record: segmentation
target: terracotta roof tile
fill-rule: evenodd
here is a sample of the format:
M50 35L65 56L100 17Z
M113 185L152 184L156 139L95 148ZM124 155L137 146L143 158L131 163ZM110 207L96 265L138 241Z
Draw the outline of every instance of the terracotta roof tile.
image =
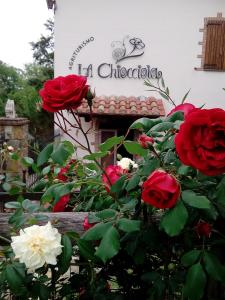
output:
M153 97L149 97L144 100L140 100L138 97L130 96L131 97L120 96L118 97L114 95L108 96L102 95L93 99L93 104L92 108L93 112L93 115L118 115L143 116L164 116L165 112L162 100ZM89 109L86 100L83 100L82 105L78 109L79 115L85 115L89 114Z

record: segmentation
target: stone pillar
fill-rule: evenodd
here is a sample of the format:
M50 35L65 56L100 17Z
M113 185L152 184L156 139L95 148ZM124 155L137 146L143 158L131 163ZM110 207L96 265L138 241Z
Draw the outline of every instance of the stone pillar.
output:
M1 143L0 148L2 148L2 143L6 142L8 146L12 146L15 150L19 152L21 156L27 156L28 154L28 128L29 120L25 118L17 118L1 117L0 120L0 141ZM22 175L23 171L22 167L18 161L10 159L7 159L7 160L4 167L4 171L9 174L13 175L18 174Z

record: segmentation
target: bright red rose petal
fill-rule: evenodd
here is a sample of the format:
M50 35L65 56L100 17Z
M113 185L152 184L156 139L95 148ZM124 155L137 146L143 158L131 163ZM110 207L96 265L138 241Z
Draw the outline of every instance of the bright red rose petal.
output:
M105 170L105 174L102 175L102 180L105 185L107 192L110 192L111 185L113 185L124 173L124 171L120 166L116 165L109 165ZM108 176L108 178L106 177ZM109 178L109 180L107 179ZM106 175L107 173L107 176Z
M202 109L196 110L187 116L184 122L181 126L175 138L176 151L182 163L186 165L191 166L206 175L211 176L219 175L225 173L225 111L221 109L217 108L215 109Z
M68 194L63 196L62 196L54 206L52 210L54 212L64 212L67 205L70 199L70 195Z
M49 80L44 83L43 89L41 89L39 93L42 99L43 105L43 109L44 109L50 112L56 112L60 110L69 109L75 109L79 107L82 101L87 95L89 87L86 83L87 81L86 77L74 75L68 75L66 76L60 76L53 79Z
M180 186L176 179L173 176L162 170L156 170L151 174L143 184L142 189L142 194L141 196L143 201L157 208L164 209L173 207L176 203L180 195Z

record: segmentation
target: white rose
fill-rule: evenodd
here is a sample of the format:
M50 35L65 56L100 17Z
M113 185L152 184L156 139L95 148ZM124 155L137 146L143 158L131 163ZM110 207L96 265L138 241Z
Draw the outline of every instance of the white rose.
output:
M122 158L121 160L116 163L123 169L126 170L128 170L128 171L134 168L137 168L138 166L134 161L129 158Z
M11 245L13 250L15 254L15 258L19 259L20 262L25 264L27 268L33 271L43 266L45 263L53 265L56 265L57 262L56 257L61 254L62 250L61 239L61 235L55 227L54 229L49 221L45 226L41 226L35 225L20 230L20 236L13 236Z
M12 146L8 146L7 148L9 152L13 152L14 151L14 147Z

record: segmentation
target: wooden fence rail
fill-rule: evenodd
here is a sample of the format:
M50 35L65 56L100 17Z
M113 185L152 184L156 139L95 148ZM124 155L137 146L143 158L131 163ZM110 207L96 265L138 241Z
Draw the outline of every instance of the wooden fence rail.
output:
M86 212L64 212L60 213L39 213L42 215L47 216L46 221L41 221L37 223L40 225L46 224L49 221L58 229L60 233L64 233L67 231L74 231L80 234L82 234L84 230L83 231L83 226L84 218L89 214ZM0 235L5 237L9 237L10 235L10 224L9 226L8 221L9 217L13 214L9 213L0 213Z
M69 231L74 231L80 234L83 232L83 224L84 218L89 214L86 212L76 212L46 213L42 213L38 213L45 216L46 216L46 221L41 221L37 223L40 225L46 224L48 220L62 233ZM0 235L5 236L10 236L10 225L8 224L8 220L13 213L4 212L4 206L6 202L12 201L16 201L19 195L9 195L9 193L4 192L0 192ZM27 199L34 201L40 201L43 194L42 192L37 192L33 193L23 193L22 196ZM26 212L24 215L27 216Z

